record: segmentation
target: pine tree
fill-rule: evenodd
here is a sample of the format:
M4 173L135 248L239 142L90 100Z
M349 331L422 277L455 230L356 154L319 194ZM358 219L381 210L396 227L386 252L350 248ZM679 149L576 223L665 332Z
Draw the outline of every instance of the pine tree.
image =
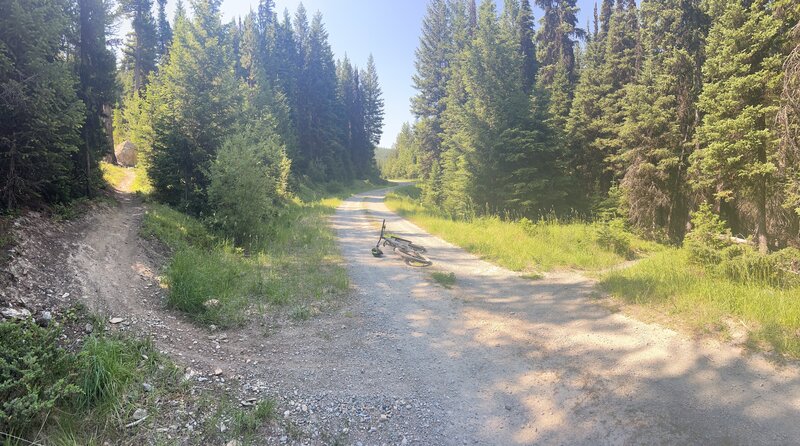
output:
M237 92L233 69L232 51L226 30L221 24L219 7L221 0L199 0L194 3L194 20L190 22L183 14L175 22L173 42L168 63L160 70L156 80L148 91L148 100L152 105L154 139L149 170L157 196L167 202L194 213L202 213L207 207L208 168L223 140L227 135L234 121L237 101Z
M624 174L625 164L623 157L626 147L620 133L625 118L626 86L636 81L641 65L640 29L636 4L634 0L618 0L611 16L608 31L604 42L603 63L600 74L605 94L601 97L599 106L601 112L599 126L604 129L596 143L604 158L604 171L600 179L601 192L607 192L613 183L618 182Z
M761 252L766 252L770 245L769 220L774 207L768 200L779 192L777 161L778 138L774 126L779 104L783 60L788 52L787 43L790 29L798 22L800 6L791 0L762 1L748 2L747 6L737 2L728 2L715 19L708 36L707 59L703 67L705 83L700 99L700 108L704 115L702 125L697 129L702 147L693 154L694 183L697 188L713 195L729 224L735 232L746 231L754 233Z
M166 15L166 6L167 0L157 0L158 11L157 20L158 43L157 50L157 58L160 63L163 63L164 59L167 55L172 39L172 29Z
M649 231L665 229L672 240L678 242L682 240L689 217L691 192L688 187L687 174L689 157L695 146L695 130L699 124L698 97L702 88L701 68L703 61L704 42L708 27L708 20L700 6L700 0L687 1L677 4L668 0L647 0L641 3L643 46L645 53L644 69L640 81L628 88L625 100L626 122L620 133L626 149L624 160L627 166L622 185L628 206L627 215L639 227Z
M575 204L580 208L586 208L603 201L613 184L621 179L625 165L621 155L625 146L619 133L626 116L624 108L626 91L625 87L636 79L640 57L639 42L639 27L635 2L624 0L618 1L615 8L613 0L604 0L598 18L597 35L587 43L583 54L582 69L568 116L564 123L566 151L570 170L581 183L582 195L586 200Z
M105 121L112 118L106 114L115 100L116 86L116 66L114 54L106 45L106 30L112 23L105 4L102 0L78 0L78 20L79 28L77 46L78 50L77 69L80 81L78 95L84 103L86 115L81 130L82 143L79 151L74 155L75 173L75 183L82 184L83 193L91 196L95 182L99 182L98 162L103 155L113 151L112 136L106 132Z
M531 135L523 135L515 131L527 125L528 98L523 90L521 62L515 39L504 39L493 2L486 0L480 5L477 30L473 42L464 48L459 65L461 73L453 73L453 86L459 85L463 91L450 87L444 119L444 142L445 147L442 186L444 208L454 215L464 216L475 210L469 206L486 207L495 211L519 205L524 199L515 188L517 184L513 178L521 167L525 153L533 149L525 143Z
M792 36L795 46L784 63L783 86L781 100L781 108L778 118L781 141L778 164L781 175L785 180L784 193L786 197L784 207L795 214L790 218L796 228L790 228L790 235L798 236L797 222L800 217L800 21L792 31Z
M295 21L295 34L299 42L299 52L303 62L298 81L298 119L297 124L299 151L296 164L299 172L307 175L316 181L348 180L352 178L351 165L348 154L343 142L346 120L342 119L337 93L336 69L332 51L328 42L328 35L322 22L321 15L315 14L310 27L307 22L304 9L300 6Z
M68 2L60 0L0 0L0 48L0 89L3 93L0 102L0 163L0 207L11 208L38 200L54 202L70 198L72 166L71 156L77 151L80 143L79 131L85 116L85 110L75 91L77 83L64 43L71 34L72 23L67 13Z
M365 126L369 141L374 145L379 144L383 131L384 102L382 97L382 93L373 56L370 54L367 61L367 65L365 70L361 72L362 87L364 100Z
M577 40L583 38L585 34L583 30L577 27L577 11L576 0L565 0L561 1L547 0L537 0L536 2L544 11L539 30L536 35L538 68L537 77L538 100L541 106L546 106L548 113L548 122L552 129L563 130L570 109L575 84L577 80L577 75L575 55L575 47Z
M123 65L131 72L132 82L131 89L141 92L147 81L147 77L156 69L158 34L155 21L152 14L153 0L124 0L121 4L122 11L132 18L132 30L127 39L123 53Z
M611 85L603 80L602 72L605 49L605 34L601 30L595 39L588 43L584 52L583 65L579 80L576 86L570 112L565 124L566 157L573 176L580 180L582 188L582 195L591 201L605 196L605 190L599 186L605 174L605 154L598 143L608 132L601 119L603 111L600 104L601 99L607 96L611 90ZM590 203L575 203L584 210ZM600 29L607 29L607 23L601 20Z
M584 37L585 31L577 26L577 11L576 0L536 0L536 4L544 10L544 15L541 21L541 26L536 36L538 53L537 57L540 63L540 75L545 86L553 83L559 69L564 70L571 85L576 81L575 46L577 40Z
M424 178L432 171L432 164L438 163L441 150L441 140L439 135L442 131L441 117L445 107L445 99L449 74L448 66L452 58L451 45L452 37L448 4L447 0L432 0L428 5L426 15L423 21L420 42L415 53L416 58L415 63L416 72L413 77L414 88L419 92L412 99L412 112L418 120L418 126L415 130L423 144L420 148L422 152L420 161Z
M247 87L252 90L256 88L259 82L263 83L266 82L266 77L262 78L262 68L259 57L259 34L257 20L255 15L252 11L244 17L241 27L241 35L238 47L238 58L239 72L238 74ZM265 84L262 88L266 88Z
M536 58L535 33L533 27L533 15L529 0L522 0L515 24L517 29L517 36L519 43L518 50L520 54L522 75L523 89L527 95L531 95L536 81L536 75L538 66Z

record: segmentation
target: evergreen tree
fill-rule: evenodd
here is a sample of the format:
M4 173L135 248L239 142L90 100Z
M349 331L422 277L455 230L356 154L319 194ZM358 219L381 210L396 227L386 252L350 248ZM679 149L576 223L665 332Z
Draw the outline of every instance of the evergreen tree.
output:
M421 148L421 167L424 177L428 176L433 164L438 163L441 150L441 140L439 135L442 131L441 116L444 111L449 73L448 67L451 60L451 52L450 48L452 37L448 4L446 0L431 0L427 7L426 15L423 21L420 42L415 53L416 58L415 63L416 72L412 79L418 94L412 98L411 110L418 120L418 125L414 132L420 136Z
M148 99L152 105L154 137L150 173L157 196L169 203L195 213L202 213L207 207L206 191L209 183L207 172L222 141L227 135L235 117L236 91L233 69L232 52L225 27L221 24L219 7L221 0L199 0L194 3L194 20L190 22L184 15L177 17L169 60L160 70L156 81L148 92Z
M112 135L106 133L105 121L112 118L106 114L115 100L116 84L116 65L114 55L106 45L106 30L111 24L106 4L101 0L78 0L78 19L79 29L77 45L78 49L77 70L80 80L78 95L85 105L85 117L81 131L82 143L79 151L75 155L75 183L83 185L83 194L92 195L93 184L99 182L98 160L104 155L113 152Z
M520 54L522 76L523 90L526 94L531 95L536 81L537 63L536 56L535 35L533 27L533 15L529 0L522 0L515 24L517 29L517 38L519 42L518 50Z
M780 193L777 165L778 138L774 126L779 104L782 64L788 50L789 31L798 22L800 5L791 0L761 1L746 2L727 2L716 17L709 33L707 48L707 59L703 67L705 83L700 99L700 108L704 115L702 125L697 129L702 147L693 153L694 183L697 188L713 196L734 232L750 232L754 234L761 252L766 252L770 245L768 225L773 208L770 198Z
M445 148L442 184L443 204L446 210L454 215L466 215L476 210L472 206L493 211L532 206L528 188L517 189L519 182L537 182L536 178L521 178L532 173L530 170L519 176L520 169L530 168L528 155L536 152L537 135L523 132L528 123L528 99L523 89L520 55L515 40L501 38L503 33L492 0L486 0L480 5L478 23L473 42L465 47L459 65L461 73L454 73L453 85L463 85L463 92L450 87L444 118L444 142ZM464 96L467 100L461 105Z
M364 101L365 125L368 140L374 145L379 144L383 131L384 103L374 60L373 56L370 54L367 61L366 69L361 72L361 78L362 96Z
M303 60L298 83L298 119L297 123L299 154L296 164L300 173L309 175L311 179L319 181L348 180L352 177L351 165L348 153L343 143L346 121L342 118L337 93L336 67L320 13L315 15L309 27L301 4L296 15L295 28L299 43L299 52Z
M70 198L72 166L71 155L77 152L80 142L79 130L84 121L85 110L75 91L77 80L63 44L71 32L72 25L68 13L68 2L60 0L0 0L0 49L0 113L0 177L0 207L10 208L37 200L62 201Z
M577 26L577 11L576 0L537 0L536 2L544 11L539 30L536 36L537 44L537 59L539 63L539 68L537 73L538 99L541 106L546 106L548 113L548 122L552 129L560 130L564 128L566 119L570 110L574 87L577 80L577 75L575 55L575 47L577 40L584 37L584 31Z
M604 199L605 191L599 186L605 174L605 156L602 148L598 143L606 134L608 130L603 124L600 101L610 93L611 87L603 78L602 73L605 48L605 34L601 30L595 39L588 43L584 52L583 65L575 91L569 115L566 121L564 130L567 147L566 154L571 174L580 180L582 195L590 200ZM600 29L607 29L607 24L601 15ZM576 203L579 208L586 208L590 203Z
M157 54L159 62L163 63L164 58L167 56L169 47L170 47L172 38L172 29L166 15L166 6L167 0L157 0L158 12L157 18L158 34L158 39Z
M238 74L241 79L250 90L255 89L260 81L262 83L266 82L266 78L262 76L262 69L259 57L259 32L257 26L255 14L252 11L244 17L241 27L241 36L238 45L238 65L239 69ZM266 88L265 84L262 88Z
M600 127L605 130L599 135L596 143L604 158L604 171L600 179L600 190L604 193L608 191L612 184L619 181L625 173L625 162L623 158L626 148L620 133L625 120L626 86L636 81L641 65L640 31L636 4L634 0L618 0L610 19L609 28L604 42L603 63L600 74L603 87L605 92L600 99Z
M797 221L800 216L800 21L792 31L792 36L795 46L784 63L783 88L782 87L781 108L778 121L781 140L779 159L779 167L781 175L785 180L784 192L786 196L784 207L794 213L791 220L796 228L790 228L790 235L798 236Z
M148 75L155 70L157 57L158 34L152 12L153 0L122 0L121 5L122 11L132 18L132 30L123 49L123 65L131 74L132 81L131 88L140 93L146 84Z
M349 159L352 164L357 175L361 174L366 168L368 161L364 156L368 144L365 129L363 105L358 69L353 67L346 55L343 59L337 63L338 98L344 114L345 123L343 143L348 152Z
M571 85L576 81L575 49L576 40L584 37L585 31L577 26L577 11L576 0L536 0L536 4L544 11L540 29L536 37L538 43L537 47L541 78L544 85L549 85L554 82L558 70L564 70Z
M625 106L627 119L620 133L626 149L624 161L627 167L622 184L628 206L627 215L639 227L649 231L666 229L670 238L677 242L682 240L689 217L690 199L687 177L689 157L695 146L695 130L699 124L698 97L702 88L701 68L703 61L703 49L709 21L700 8L700 0L686 1L677 4L668 0L647 0L642 2L643 47L645 52L644 70L639 83L628 87Z
M626 86L635 81L638 75L641 56L638 17L635 2L627 0L619 0L613 9L608 0L604 2L601 10L598 37L587 44L584 56L583 67L569 114L564 123L565 137L570 168L582 183L583 195L595 202L602 201L614 183L621 179L625 170L625 161L621 157L626 148L620 134L626 115Z

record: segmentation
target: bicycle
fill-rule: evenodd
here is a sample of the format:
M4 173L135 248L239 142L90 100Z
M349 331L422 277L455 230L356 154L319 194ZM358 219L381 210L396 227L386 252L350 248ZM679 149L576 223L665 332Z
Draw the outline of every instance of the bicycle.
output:
M382 223L381 231L378 241L371 251L374 257L380 257L384 254L380 247L390 246L394 252L401 256L408 265L413 266L418 266L422 267L432 265L432 261L424 255L428 250L424 247L414 243L410 240L401 238L391 234L386 234L386 224L384 219Z

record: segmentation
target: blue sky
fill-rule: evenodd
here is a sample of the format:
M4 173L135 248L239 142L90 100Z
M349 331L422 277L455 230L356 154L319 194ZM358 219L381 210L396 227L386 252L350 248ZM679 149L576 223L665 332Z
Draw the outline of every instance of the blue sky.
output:
M418 43L421 24L428 0L304 0L302 2L311 15L318 10L323 14L323 19L329 34L329 41L337 58L341 57L346 53L354 64L363 67L370 52L374 56L385 100L385 124L381 147L391 147L404 121L414 120L409 110L410 99L415 93L412 84L412 76L414 72L414 53ZM222 9L225 21L244 15L252 8L257 9L258 0L223 0ZM577 0L580 7L579 22L583 27L592 13L595 0ZM275 0L277 12L281 17L285 7L293 14L301 0ZM169 0L169 15L171 21L176 0ZM537 24L542 12L535 9L534 13ZM502 0L497 0L498 4L502 6ZM121 29L128 28L126 23Z

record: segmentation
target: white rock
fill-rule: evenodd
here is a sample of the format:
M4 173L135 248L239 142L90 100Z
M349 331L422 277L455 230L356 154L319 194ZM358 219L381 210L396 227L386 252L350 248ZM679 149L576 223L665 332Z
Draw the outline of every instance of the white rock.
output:
M124 318L118 317L114 317L109 320L109 322L112 324L118 324L124 321Z
M148 413L146 409L140 408L138 408L133 414L132 418L137 421L147 417Z
M31 316L30 311L24 308L20 309L9 308L5 308L0 310L0 314L7 318L14 319L26 319Z

